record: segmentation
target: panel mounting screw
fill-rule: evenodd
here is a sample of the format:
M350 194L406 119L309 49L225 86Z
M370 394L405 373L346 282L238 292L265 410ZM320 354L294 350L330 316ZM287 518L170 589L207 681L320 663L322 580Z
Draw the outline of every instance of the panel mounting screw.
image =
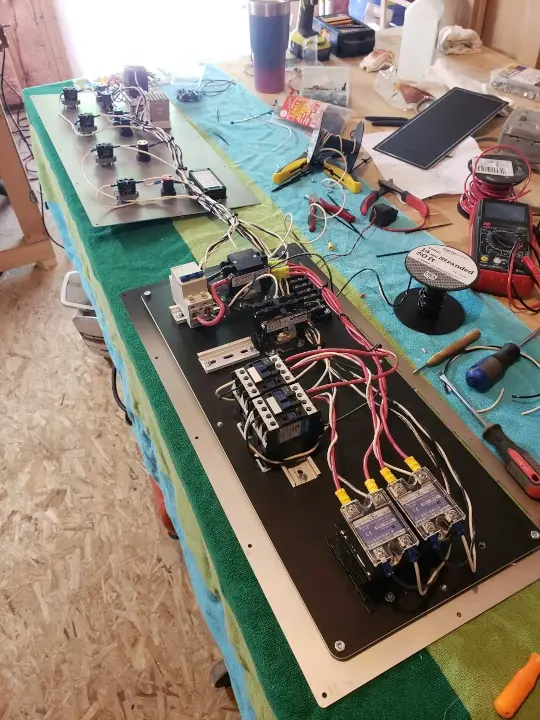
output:
M344 642L340 640L339 640L335 642L335 647L336 651L341 652L345 650L345 646L346 647Z
M219 428L223 427L223 423L222 421L218 421L216 425Z
M530 535L532 539L536 540L540 539L540 533L538 530L535 530L531 531Z
M385 600L390 603L395 601L395 594L392 592L387 592L384 597L385 597Z
M484 550L486 547L486 543L482 541L480 542L479 543L479 548L480 550Z
M447 585L442 585L441 588L442 591L446 591L447 589Z
M143 296L146 298L150 298L151 296L151 291L147 290L148 291L144 291Z

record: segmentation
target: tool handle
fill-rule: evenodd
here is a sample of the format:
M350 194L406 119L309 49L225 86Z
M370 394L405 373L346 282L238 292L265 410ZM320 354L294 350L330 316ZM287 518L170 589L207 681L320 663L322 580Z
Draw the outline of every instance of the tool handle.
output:
M308 224L308 228L310 232L315 232L316 228L316 221L317 217L316 212L317 208L311 201L309 205Z
M519 669L503 690L494 701L494 708L499 715L504 718L512 718L533 689L540 674L540 654L536 653L532 653L527 663L523 668Z
M513 365L520 357L520 349L515 343L506 343L501 349L490 355L482 358L469 369L466 373L466 380L468 385L481 393L489 391L504 375L507 369Z
M356 180L347 172L344 173L342 168L331 163L326 159L323 164L323 168L324 172L337 181L342 184L351 192L356 194L361 192L362 186L361 182Z
M369 209L374 202L378 199L379 195L378 191L372 190L364 199L361 205L360 211L362 216L367 216Z
M299 171L308 163L305 155L292 161L273 173L272 180L274 184L280 184L291 177L295 173Z
M454 341L440 351L429 358L424 367L433 367L442 363L443 361L456 354L474 342L480 337L481 333L479 329L474 329L466 334L462 337Z
M322 199L319 199L318 202L325 211L338 217L340 217L349 222L355 222L356 218L355 216L345 209L341 209L340 206L330 203Z
M418 212L424 218L429 218L430 214L430 209L425 201L417 197L406 191L401 194L401 200Z
M376 127L402 127L409 122L407 119L395 118L396 119L380 120L381 119L375 120L370 121L371 126Z
M540 464L526 451L508 437L499 424L494 424L487 427L483 433L483 438L497 449L503 460L507 471L525 492L529 496L536 500L540 500Z

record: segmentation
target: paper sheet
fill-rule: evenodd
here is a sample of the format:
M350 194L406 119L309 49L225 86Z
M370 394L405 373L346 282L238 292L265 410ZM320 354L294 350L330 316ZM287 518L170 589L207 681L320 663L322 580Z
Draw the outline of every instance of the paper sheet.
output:
M430 170L422 170L379 152L373 150L373 147L390 135L391 132L365 133L362 143L363 148L368 151L383 177L388 180L392 180L399 187L408 191L422 199L444 194L453 194L457 195L462 193L465 181L469 174L468 161L481 153L477 142L470 136L452 151L451 156L446 158Z

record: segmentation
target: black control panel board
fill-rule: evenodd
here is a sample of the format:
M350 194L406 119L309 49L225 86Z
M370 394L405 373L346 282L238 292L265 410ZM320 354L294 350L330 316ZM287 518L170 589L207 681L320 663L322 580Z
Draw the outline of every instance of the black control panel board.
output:
M326 460L329 433L324 434L313 458L322 475L294 488L280 468L263 474L250 454L236 424L235 403L220 401L213 391L231 379L231 373L238 365L206 374L196 354L250 335L252 318L249 310L234 312L216 327L190 329L186 324L176 325L168 308L173 304L169 281L158 283L121 294L126 310L134 319L145 306L169 347L231 462L243 487L332 655L343 660L352 657L539 548L538 542L530 537L535 525L397 372L388 377L389 396L408 408L442 446L459 474L473 504L476 530L478 566L475 574L469 570L461 542L454 541L451 558L453 564L443 569L437 582L424 598L414 590L395 588L395 598L370 604L365 602L332 551L328 541L334 537L341 518L340 507ZM339 438L336 457L339 473L363 490L361 459L374 434L367 406L338 422ZM411 433L399 419L389 414L390 430L398 443L422 464L430 467L428 460ZM327 347L353 348L354 344L337 319L318 325ZM363 400L353 391L339 391L337 403L338 417L357 407ZM383 442L384 457L387 462L401 466L400 458ZM462 510L466 510L459 490L451 484L454 498ZM372 472L380 487L386 486L372 460ZM339 638L347 648L343 653L336 652L335 643ZM142 293L147 290L152 292L143 300Z

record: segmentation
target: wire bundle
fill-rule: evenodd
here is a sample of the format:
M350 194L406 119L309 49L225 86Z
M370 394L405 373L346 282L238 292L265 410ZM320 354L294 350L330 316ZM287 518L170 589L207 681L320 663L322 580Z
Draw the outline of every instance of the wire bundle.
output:
M518 149L505 145L494 145L489 147L478 156L474 162L472 170L465 183L464 190L459 202L458 207L466 217L472 216L479 201L486 199L511 202L518 200L528 193L527 189L531 179L532 170L529 161ZM478 175L477 169L480 162L489 154L498 153L503 150L507 150L518 156L526 165L528 174L519 190L510 182L506 183L491 183Z

